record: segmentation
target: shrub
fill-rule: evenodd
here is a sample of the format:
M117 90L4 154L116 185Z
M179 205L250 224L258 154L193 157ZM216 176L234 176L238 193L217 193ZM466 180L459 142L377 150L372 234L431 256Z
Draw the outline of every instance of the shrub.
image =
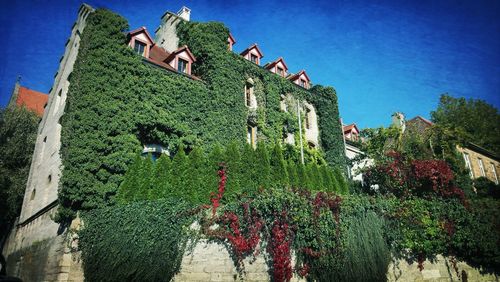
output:
M83 214L84 228L79 231L79 247L82 253L85 281L170 281L179 270L181 261L188 239L187 227L193 222L193 217L188 213L190 206L177 199L165 199L158 201L143 201L95 210Z

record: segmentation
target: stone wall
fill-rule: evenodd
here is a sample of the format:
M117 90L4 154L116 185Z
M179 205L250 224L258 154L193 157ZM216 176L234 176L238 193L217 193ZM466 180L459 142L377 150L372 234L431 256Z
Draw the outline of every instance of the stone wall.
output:
M59 233L58 224L54 223L50 218L51 212L48 212L31 223L24 226L19 226L12 231L4 249L4 256L7 261L7 275L18 277L25 281L83 281L84 277L80 259L79 253L74 251L75 247L73 239L75 235L67 231ZM79 227L79 219L76 219L72 222L70 230Z
M469 148L466 148L457 146L457 149L460 153L469 155L470 165L470 169L472 172L472 177L477 178L483 176L481 171L479 162L481 161L483 165L484 172L484 176L490 180L494 182L498 182L500 177L499 172L500 174L500 162L492 158L478 152Z
M197 281L201 282L208 281L238 281L240 277L243 278L243 281L270 281L266 260L263 252L254 259L248 258L244 259L244 274L239 276L238 272L230 255L225 246L204 240L200 240L192 250L185 253L182 260L180 273L174 277L174 281ZM306 281L294 276L291 281Z
M452 263L449 259L439 255L432 263L428 259L423 263L424 268L421 272L418 268L417 263L410 264L404 260L400 260L390 265L387 276L387 281L437 281L499 281L499 277L492 274L481 274L479 270L470 266L463 262L457 262L458 276L456 271L454 268Z

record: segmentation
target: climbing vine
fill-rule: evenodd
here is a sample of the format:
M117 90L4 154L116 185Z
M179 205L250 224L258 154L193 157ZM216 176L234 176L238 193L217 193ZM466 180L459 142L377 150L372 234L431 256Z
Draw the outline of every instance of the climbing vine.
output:
M284 124L298 121L279 109L280 95L290 94L304 101L310 101L316 93L316 87L309 91L265 70L227 50L226 41L229 30L220 23L202 23L184 22L177 27L180 44L187 44L197 59L192 71L203 80L195 80L147 64L126 45L125 31L129 28L125 19L107 10L98 9L88 16L86 27L81 36L79 52L71 77L66 110L62 118L61 151L63 167L59 197L60 204L57 221L72 218L77 210L87 210L114 204L117 191L124 178L124 173L144 144L160 144L175 153L182 145L187 151L196 146L211 150L218 143L226 147L231 140L246 140L247 124L250 114L243 101L244 86L248 78L253 78L258 108L251 118L256 122L259 142L282 142ZM319 113L320 129L326 132L321 135L326 159L330 165L340 164L337 146L341 137L338 128L336 96L332 88L324 88L320 94L330 101L328 105L335 112ZM319 157L313 154L312 160L321 162L323 153L319 152Z

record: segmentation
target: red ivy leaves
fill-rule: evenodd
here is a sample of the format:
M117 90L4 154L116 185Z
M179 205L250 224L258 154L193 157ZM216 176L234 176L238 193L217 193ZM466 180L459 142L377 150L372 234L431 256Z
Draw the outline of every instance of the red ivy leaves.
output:
M224 163L219 163L220 168L218 172L218 176L220 177L218 188L218 193L216 194L212 192L211 192L212 212L212 216L215 216L217 208L220 206L220 200L222 199L225 189L226 180L225 165Z
M268 251L273 259L273 275L274 281L280 282L285 281L289 281L292 277L291 254L290 247L293 233L291 231L287 222L288 222L287 214L284 210L280 216L274 221L271 233L271 241L268 245Z

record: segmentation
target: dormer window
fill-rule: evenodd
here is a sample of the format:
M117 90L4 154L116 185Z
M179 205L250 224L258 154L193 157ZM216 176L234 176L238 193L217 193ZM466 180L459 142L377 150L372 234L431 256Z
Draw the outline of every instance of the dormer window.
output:
M265 68L271 72L277 74L282 77L286 77L286 73L287 75L288 68L282 57L281 57L276 60L272 62L266 64L264 67Z
M191 75L191 71L192 65L195 61L194 57L187 46L183 46L171 53L167 58L163 60L163 62L169 64L173 69L180 73L185 73L183 74Z
M150 49L154 44L154 42L145 27L142 27L131 31L127 34L128 46L132 48L134 52L141 56L148 58L149 57Z
M251 61L256 64L258 64L258 58L255 54L251 54L250 57L251 57Z
M183 73L187 73L187 69L188 63L187 61L180 58L178 60L178 64L177 68L178 72Z
M242 52L239 54L242 56L246 59L258 65L260 64L260 60L263 56L262 52L260 50L257 45L258 44L253 44Z
M288 79L297 85L298 85L306 89L309 89L310 85L310 80L305 71L303 70L302 70L296 74L292 75L289 76Z
M138 54L142 56L144 56L144 52L146 47L146 44L141 42L137 40L136 39L134 46L134 51Z
M284 69L280 67L277 67L277 72L280 76L284 77L285 76L284 71Z

